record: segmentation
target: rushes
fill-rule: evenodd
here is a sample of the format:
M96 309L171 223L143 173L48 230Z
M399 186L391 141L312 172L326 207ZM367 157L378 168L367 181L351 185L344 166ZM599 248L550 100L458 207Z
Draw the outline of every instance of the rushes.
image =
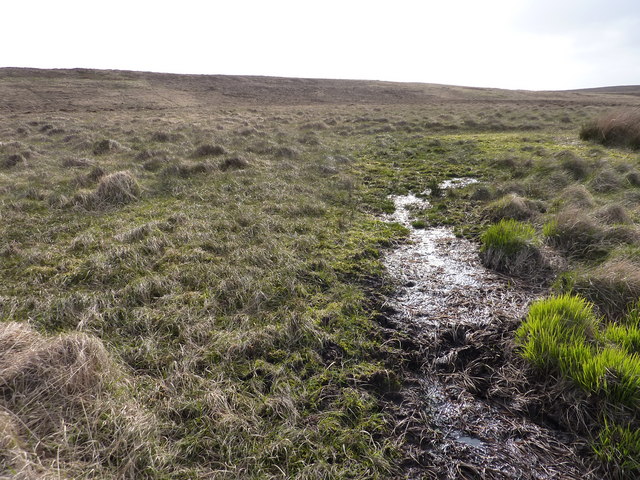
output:
M640 407L640 358L638 351L640 336L637 308L632 310L618 323L606 323L594 314L594 305L580 297L571 295L560 295L535 302L530 308L527 318L517 330L516 339L524 357L546 373L559 374L572 380L575 385L589 394L597 395L605 401L601 415L613 415L616 423L610 424L605 421L599 435L592 444L595 453L613 468L630 475L637 474L640 469L640 440L637 429L631 430L623 426L628 421L629 415Z
M516 275L523 275L540 269L543 260L539 249L540 241L535 229L532 225L509 219L490 226L481 236L481 256L484 264L490 268Z
M640 359L634 350L638 334L637 325L625 325L625 320L619 325L606 325L594 314L594 305L580 297L566 294L538 301L532 304L526 319L518 330L516 337L525 358L548 372L559 372L573 379L580 387L589 392L602 394L609 401L635 407L640 405Z

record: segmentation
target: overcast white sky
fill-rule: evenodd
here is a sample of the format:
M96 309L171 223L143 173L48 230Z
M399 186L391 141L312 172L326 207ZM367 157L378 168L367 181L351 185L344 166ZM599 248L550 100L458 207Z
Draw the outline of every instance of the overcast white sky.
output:
M182 73L272 75L281 76L391 80L521 89L563 89L613 85L640 84L640 0L409 0L326 0L320 1L288 0L168 1L126 0L95 1L85 0L3 0L1 9L3 20L0 30L0 66L51 68L85 67Z

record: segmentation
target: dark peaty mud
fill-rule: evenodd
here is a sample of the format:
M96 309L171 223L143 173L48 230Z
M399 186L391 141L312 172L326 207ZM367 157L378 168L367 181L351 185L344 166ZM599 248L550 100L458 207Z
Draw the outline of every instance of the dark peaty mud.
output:
M531 300L544 293L542 289L515 283L510 279L488 270L480 264L476 244L456 237L450 228L412 229L410 219L413 211L430 207L428 202L412 195L393 197L397 211L384 220L398 222L411 229L409 242L387 253L384 260L389 273L399 285L395 296L387 300L388 322L405 337L405 349L412 350L413 367L399 400L389 403L388 408L397 420L396 433L403 438L405 458L401 478L476 479L580 479L595 478L582 459L586 446L577 439L542 422L535 423L526 413L527 395L501 395L500 391L508 391L510 365L507 357L513 354L513 333ZM465 185L464 178L441 186L447 188Z

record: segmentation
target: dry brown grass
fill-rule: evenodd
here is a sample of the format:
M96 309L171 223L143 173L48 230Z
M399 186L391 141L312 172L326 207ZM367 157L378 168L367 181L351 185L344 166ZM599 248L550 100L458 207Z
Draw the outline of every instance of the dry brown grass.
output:
M574 290L597 305L604 314L611 318L618 318L625 314L630 307L640 298L640 265L637 260L624 256L614 256L598 266L590 270L577 274L575 278Z
M48 339L42 337L24 324L12 322L0 325L0 381L3 389L10 389L12 401L22 396L37 409L37 403L33 401L33 397L53 397L92 396L101 384L109 370L110 360L102 344L98 339L82 334L70 334Z
M560 199L567 208L591 208L595 206L595 201L592 194L590 192L584 185L576 184L577 185L572 185L564 189L560 194Z
M605 167L594 176L590 183L591 188L598 193L609 193L614 192L622 188L625 182L621 174L613 169L608 167Z
M627 224L631 223L631 218L626 208L619 204L612 203L605 206L598 210L595 215L601 221L608 224Z
M0 325L0 390L2 397L0 404L4 411L0 416L0 446L4 451L0 475L8 470L17 475L10 478L39 478L45 469L36 467L31 459L38 457L46 462L46 453L50 449L63 448L60 439L66 428L78 420L78 416L91 409L106 380L113 374L112 363L102 343L97 338L77 333L45 338L24 324L9 322ZM27 443L35 446L33 452L28 452Z
M640 109L636 108L627 110L619 110L605 114L585 124L580 131L580 138L584 140L589 140L597 142L607 146L619 146L640 149Z
M534 202L514 193L510 193L488 205L485 210L485 215L493 221L497 221L506 218L517 220L527 220L539 212Z
M222 145L203 144L196 149L193 154L195 157L200 158L211 156L219 156L228 152Z
M0 405L0 445L3 451L0 455L0 477L10 471L12 478L59 478L60 471L83 473L93 471L97 478L105 478L107 469L118 478L145 478L147 469L162 461L158 445L156 420L132 400L114 395L113 385L118 384L122 392L127 389L127 379L117 367L98 338L81 333L67 333L49 337L41 335L22 323L9 322L0 324Z
M555 217L545 228L545 234L552 245L564 251L567 255L577 257L589 257L603 253L603 242L605 239L605 229L588 212L575 208L569 208L558 213Z
M230 157L225 159L220 165L220 169L224 171L229 170L235 170L248 168L250 165L249 161L245 158L240 156Z
M577 179L582 179L589 175L592 169L588 162L579 156L575 152L568 150L564 150L555 155L555 158L561 162L562 168L568 171Z
M93 149L93 153L96 155L104 155L104 154L117 152L123 150L124 148L120 143L115 140L111 139L104 139L95 143Z
M101 177L92 199L99 205L111 205L126 204L137 200L141 193L141 189L136 179L132 173L128 171L120 171Z
M27 166L27 160L25 156L21 153L16 153L18 154L13 154L9 155L2 161L1 166L4 168L10 168L18 166Z

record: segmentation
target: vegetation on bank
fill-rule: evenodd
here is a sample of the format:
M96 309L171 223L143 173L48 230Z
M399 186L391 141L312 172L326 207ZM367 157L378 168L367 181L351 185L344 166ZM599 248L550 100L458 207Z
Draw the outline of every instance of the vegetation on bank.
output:
M480 252L484 264L490 268L518 276L529 274L541 269L542 256L539 248L540 240L535 229L532 225L511 219L503 219L492 225L485 230L480 237L481 245Z
M602 400L595 419L601 426L596 436L592 439L594 451L616 476L629 477L635 476L640 470L640 424L637 413L640 408L640 311L637 306L616 322L610 322L595 313L593 304L580 297L569 293L537 301L531 305L528 315L516 333L516 338L524 357L546 374L570 379L574 385L590 396L594 396Z

